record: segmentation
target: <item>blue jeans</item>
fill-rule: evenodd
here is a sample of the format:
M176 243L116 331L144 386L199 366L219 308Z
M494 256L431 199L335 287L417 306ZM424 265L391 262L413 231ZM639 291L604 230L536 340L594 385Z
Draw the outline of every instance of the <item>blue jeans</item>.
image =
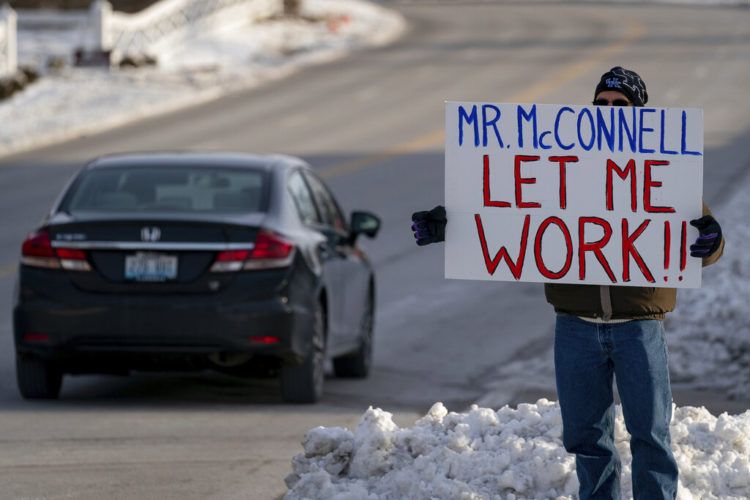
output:
M557 314L554 352L557 389L563 419L563 442L567 451L576 455L577 473L580 485L579 495L581 500L596 499L620 499L620 459L614 444L614 420L615 412L612 381L615 374L626 427L631 436L630 447L632 454L632 482L634 499L672 499L676 497L678 470L671 450L669 427L672 409L672 399L669 378L666 347L662 322L654 320L637 320L616 324L594 324L570 315Z

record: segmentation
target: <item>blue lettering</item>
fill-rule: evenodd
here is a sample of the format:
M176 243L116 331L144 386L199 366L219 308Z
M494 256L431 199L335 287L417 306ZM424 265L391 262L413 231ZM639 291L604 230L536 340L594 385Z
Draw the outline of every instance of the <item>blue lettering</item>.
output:
M569 107L563 107L559 109L556 117L554 127L554 132L555 140L558 146L564 150L569 150L574 147L574 143L567 144L563 144L559 134L559 130L560 120L563 113L566 112L574 113L573 109Z
M482 106L483 130L483 146L487 148L488 142L488 128L492 126L496 138L498 142L499 147L505 147L499 131L497 127L497 123L501 116L501 111L497 106L486 104ZM494 111L494 115L492 119L488 119L488 110Z
M591 150L595 142L596 138L596 130L593 116L587 108L583 108L580 113L577 120L577 128L578 140L580 145L583 149L587 151ZM582 134L582 120L584 116L588 117L589 122L590 136L590 140L587 144L583 139Z
M666 110L662 109L660 113L660 154L668 154L675 155L678 153L675 151L666 149L665 144L666 115Z
M647 113L653 113L657 110L641 108L639 111L640 126L639 131L639 152L643 154L650 153L654 153L656 150L645 148L644 145L644 133L648 132L652 132L655 130L652 128L644 126L644 115Z
M686 140L687 118L686 111L683 110L682 113L681 142L681 153L684 154L689 155L702 156L702 152L694 151L687 150Z
M533 146L536 150L538 147L537 124L536 105L532 105L531 109L528 114L521 105L517 107L518 139L519 148L524 148L523 129L523 120L532 122L533 142Z
M548 150L552 148L552 146L548 144L545 143L545 138L551 134L551 132L549 131L544 131L539 137L539 142L541 149L546 150Z
M615 107L608 107L610 116L609 117L609 129L607 129L605 119L602 112L603 107L599 106L597 109L597 147L600 152L602 149L602 138L606 138L607 145L610 151L614 152L615 130L614 120L615 116Z
M623 141L626 136L628 140L629 146L631 152L636 152L636 136L635 132L636 128L636 108L631 106L632 114L632 122L629 127L625 116L626 108L619 108L619 142L618 147L619 151L623 152Z
M476 105L472 106L470 113L467 113L463 106L459 106L458 110L459 116L458 124L459 140L459 146L463 145L464 139L464 130L463 125L465 121L468 124L473 124L474 140L474 146L479 147L479 135Z

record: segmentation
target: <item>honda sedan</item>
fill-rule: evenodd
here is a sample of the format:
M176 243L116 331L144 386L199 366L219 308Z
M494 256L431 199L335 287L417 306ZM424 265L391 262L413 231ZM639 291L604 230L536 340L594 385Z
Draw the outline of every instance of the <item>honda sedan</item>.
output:
M135 370L194 370L213 369L239 375L279 374L282 400L307 404L321 398L326 360L331 357L336 376L366 377L372 356L375 280L371 265L357 242L359 235L376 236L381 222L372 213L355 211L347 222L329 189L308 165L296 157L185 153L105 156L92 162L73 178L38 229L23 242L14 316L18 388L25 399L58 398L64 374L105 373L125 374Z

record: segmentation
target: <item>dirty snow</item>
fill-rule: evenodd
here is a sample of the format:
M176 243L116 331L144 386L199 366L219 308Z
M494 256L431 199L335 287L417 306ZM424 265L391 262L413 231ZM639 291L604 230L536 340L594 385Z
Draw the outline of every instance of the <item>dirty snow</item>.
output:
M394 424L391 414L380 409L367 409L353 432L346 429L318 427L309 431L303 442L304 452L293 458L293 473L286 479L289 489L284 500L468 499L574 499L578 488L574 457L564 450L561 440L562 425L558 404L541 398L536 404L520 404L516 410L507 406L496 411L474 405L465 413L450 412L439 402L411 427L401 428ZM671 426L674 453L680 469L679 500L743 499L750 497L750 411L738 416L712 416L705 408L676 408ZM616 444L622 460L621 481L623 498L632 498L629 438L618 405L615 432Z
M578 490L574 458L562 448L559 406L545 399L513 409L503 405L521 393L554 389L554 369L551 350L543 354L509 363L494 374L480 405L503 407L496 411L475 405L466 413L448 413L440 402L410 428L398 428L387 411L369 408L353 432L345 429L319 427L309 431L303 443L304 452L293 459L286 500L317 499L345 500L436 499L574 499ZM666 326L673 386L713 390L747 400L750 383L750 253L743 251L750 246L750 224L745 217L750 211L750 198L744 195L750 188L750 177L746 177L726 203L714 210L726 232L727 244L723 258L704 272L702 289L679 291L678 310L670 315ZM750 410L734 417L725 413L716 418L703 408L676 407L671 425L672 446L680 471L679 500L737 500L750 498ZM616 444L623 463L621 482L623 498L632 498L629 438L618 405L615 432ZM530 346L528 353L539 353L539 346Z
M726 246L723 257L714 265L704 270L702 289L680 290L677 311L668 317L666 324L669 353L670 372L673 383L697 389L708 389L722 392L739 399L750 399L750 251L750 222L747 217L750 212L750 199L746 194L750 186L750 176L716 215L725 232Z
M406 27L400 14L361 0L306 0L302 16L319 21L280 19L252 23L233 29L207 33L185 40L157 55L159 67L134 70L106 70L71 68L49 74L9 100L0 102L0 122L14 125L0 128L0 155L99 131L148 116L203 102L236 90L249 88L271 80L287 76L305 66L338 58L358 48L385 44L399 36ZM60 30L23 30L21 24L19 32L19 63L43 67L49 56L67 55L80 40L80 32Z

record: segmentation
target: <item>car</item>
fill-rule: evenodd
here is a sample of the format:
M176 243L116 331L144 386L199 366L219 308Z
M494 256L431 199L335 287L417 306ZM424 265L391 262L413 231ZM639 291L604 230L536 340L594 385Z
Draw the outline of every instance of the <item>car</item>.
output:
M68 184L39 227L23 241L13 313L18 389L25 399L57 399L65 374L126 373L133 371L175 371L212 369L238 375L279 375L282 400L294 403L313 403L321 398L327 361L331 359L336 377L367 377L371 365L375 306L375 277L371 263L357 243L360 236L376 237L381 224L378 216L364 211L354 211L347 222L330 190L308 164L295 156L184 152L111 155L90 161Z

